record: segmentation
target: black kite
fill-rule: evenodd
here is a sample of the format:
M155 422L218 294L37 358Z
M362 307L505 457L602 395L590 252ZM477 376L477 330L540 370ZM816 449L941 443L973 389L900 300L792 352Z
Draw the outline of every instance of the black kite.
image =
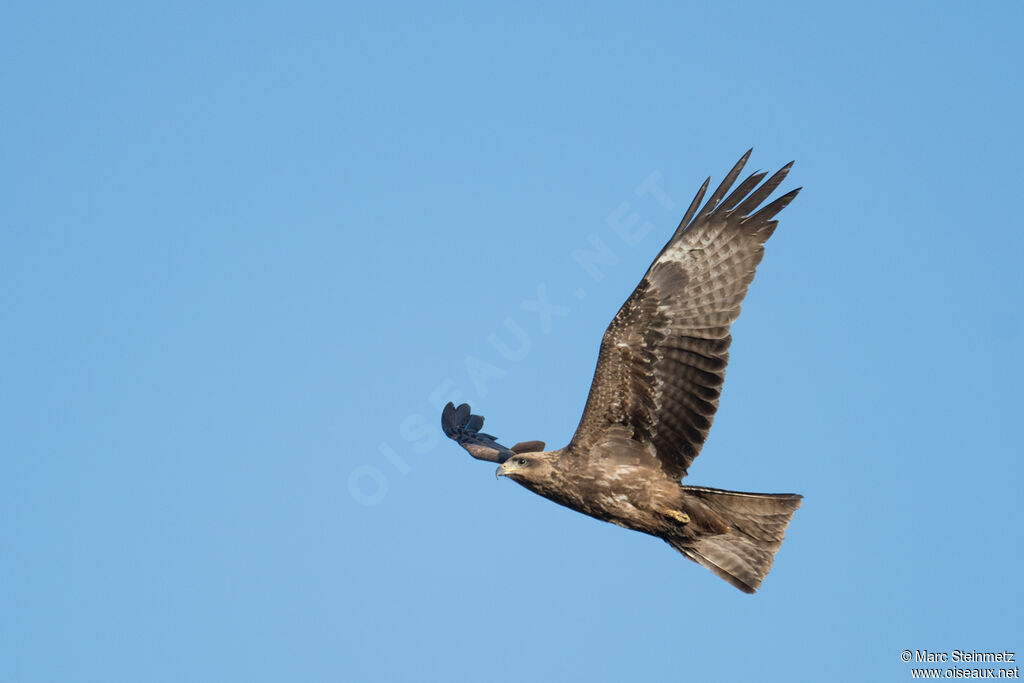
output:
M793 513L800 505L801 495L745 493L679 484L705 441L718 406L731 341L730 326L740 314L741 304L764 252L763 246L778 224L773 218L800 192L795 189L757 210L791 170L792 161L762 183L767 173L755 172L730 193L750 154L748 150L701 208L710 178L704 182L677 229L604 333L591 390L579 426L568 446L547 452L542 441L523 442L507 448L480 431L484 418L472 414L469 405L445 406L441 428L477 459L502 463L496 472L557 503L596 518L662 538L674 548L746 593L756 592L770 568Z

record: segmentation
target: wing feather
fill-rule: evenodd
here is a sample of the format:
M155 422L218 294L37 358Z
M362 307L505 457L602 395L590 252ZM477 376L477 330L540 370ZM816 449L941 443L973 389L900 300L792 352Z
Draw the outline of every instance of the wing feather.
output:
M763 179L767 174L761 171L752 174L737 187L723 202L718 209L724 211L730 211L752 191Z
M784 166L763 184L751 193L735 210L739 215L747 215L756 208L778 187L788 174L793 165L793 161Z
M702 215L707 215L713 212L718 206L719 201L723 198L742 171L753 150L751 148L744 154L729 172L709 199L702 212Z
M475 458L487 461L502 463L515 454L512 450L497 442L496 437L479 431L483 427L484 417L471 414L471 407L467 404L462 404L456 408L450 401L442 411L441 423L442 429L446 435L458 443Z
M586 408L568 450L580 456L608 450L593 448L630 434L670 477L682 478L705 442L718 406L731 342L730 326L739 316L742 302L763 255L763 246L778 224L773 219L799 193L796 189L757 209L781 183L793 165L789 163L765 181L766 173L758 172L747 177L730 193L751 154L745 153L702 207L698 208L710 182L705 180L674 234L605 331Z
M677 228L677 233L683 231L693 218L696 213L705 194L709 186L711 178L708 177L699 189L683 218Z

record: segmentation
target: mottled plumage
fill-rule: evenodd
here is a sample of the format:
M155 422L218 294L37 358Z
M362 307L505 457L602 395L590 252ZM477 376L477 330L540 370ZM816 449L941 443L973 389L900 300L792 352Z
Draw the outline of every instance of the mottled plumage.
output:
M748 150L702 207L710 178L702 185L674 234L610 324L603 337L594 378L581 421L570 443L560 450L544 451L544 442L530 441L507 448L480 431L484 418L472 414L468 405L446 405L442 415L442 429L476 458L501 463L498 473L549 499L593 517L662 538L674 548L745 592L755 592L770 568L792 514L800 506L800 495L743 493L679 484L705 441L718 406L731 341L730 330L764 251L763 245L778 224L773 218L798 194L795 189L757 210L788 174L792 162L764 181L766 173L754 173L730 192L750 154Z

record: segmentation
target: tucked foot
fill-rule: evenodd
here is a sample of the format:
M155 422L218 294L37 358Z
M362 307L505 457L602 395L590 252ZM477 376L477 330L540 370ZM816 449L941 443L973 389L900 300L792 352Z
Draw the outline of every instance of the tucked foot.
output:
M675 520L681 524L689 524L691 520L689 515L681 511L673 510L667 510L662 513L668 517Z

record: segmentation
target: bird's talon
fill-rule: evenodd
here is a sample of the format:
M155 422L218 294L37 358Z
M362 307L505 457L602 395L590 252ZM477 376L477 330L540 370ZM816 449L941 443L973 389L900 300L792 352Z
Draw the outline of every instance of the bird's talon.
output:
M682 524L689 524L691 520L689 515L683 512L674 510L670 510L665 513L665 515L677 521Z

